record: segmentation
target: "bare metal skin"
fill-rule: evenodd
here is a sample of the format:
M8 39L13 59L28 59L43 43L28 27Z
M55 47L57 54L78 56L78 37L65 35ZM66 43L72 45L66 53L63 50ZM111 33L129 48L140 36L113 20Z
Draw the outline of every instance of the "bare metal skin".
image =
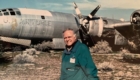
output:
M46 10L33 9L23 8L10 8L0 9L0 36L1 36L5 39L3 39L0 37L1 41L3 41L11 43L29 46L32 44L35 44L45 40L46 41L52 41L52 42L54 45L53 49L64 49L66 44L67 46L71 46L76 39L77 38L73 36L71 36L75 34L69 31L64 33L63 37L61 33L66 29L69 28L73 29L75 31L81 29L81 35L76 34L78 35L76 36L81 36L84 35L83 38L79 38L86 41L88 41L89 38L91 40L89 41L84 43L88 43L90 42L93 44L94 44L93 39L88 36L96 36L101 37L105 32L113 30L117 30L118 32L115 33L115 42L114 40L115 45L122 45L126 44L126 41L122 38L121 42L119 37L118 39L118 35L122 34L126 39L130 39L128 38L135 36L135 34L140 27L132 27L132 24L139 24L140 26L140 10L137 10L133 12L130 18L132 20L128 21L122 21L114 19L110 19L105 17L100 17L95 15L101 6L100 5L98 6L87 16L82 15L76 4L77 3L74 3L74 7L76 12L76 14L65 13L59 12L54 12ZM64 45L63 39L64 36L64 39L65 43ZM8 37L10 39L8 39L4 37ZM24 39L25 41L24 41L20 39ZM23 43L21 42L25 42L25 44ZM70 33L71 35L67 34ZM27 39L28 42L26 42Z

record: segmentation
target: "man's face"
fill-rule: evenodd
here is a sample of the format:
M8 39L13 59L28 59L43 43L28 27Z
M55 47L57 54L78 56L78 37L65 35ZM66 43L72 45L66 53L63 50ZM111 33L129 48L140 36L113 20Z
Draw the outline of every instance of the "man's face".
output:
M64 32L63 35L64 41L67 46L71 46L76 40L76 37L73 31L72 30L68 30Z

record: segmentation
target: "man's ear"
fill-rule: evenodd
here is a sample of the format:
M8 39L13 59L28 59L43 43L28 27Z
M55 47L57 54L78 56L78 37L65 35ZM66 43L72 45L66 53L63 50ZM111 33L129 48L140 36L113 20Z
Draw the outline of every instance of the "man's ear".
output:
M74 34L74 37L77 38L77 36L78 35Z

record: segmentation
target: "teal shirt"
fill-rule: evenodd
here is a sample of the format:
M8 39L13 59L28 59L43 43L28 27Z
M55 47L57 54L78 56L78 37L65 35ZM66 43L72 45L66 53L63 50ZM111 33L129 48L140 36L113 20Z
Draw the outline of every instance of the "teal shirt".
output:
M73 47L69 52L65 49L62 56L61 71L61 73L60 80L72 80L68 78L72 77L70 76L74 76L75 72L74 73L75 67L76 65L80 65L85 71L87 75L89 75L93 77L97 77L97 69L94 63L92 58L88 47L84 44L79 41L77 41L74 45ZM69 62L71 61L69 60L74 58L75 59L75 63ZM97 78L96 80L98 80Z

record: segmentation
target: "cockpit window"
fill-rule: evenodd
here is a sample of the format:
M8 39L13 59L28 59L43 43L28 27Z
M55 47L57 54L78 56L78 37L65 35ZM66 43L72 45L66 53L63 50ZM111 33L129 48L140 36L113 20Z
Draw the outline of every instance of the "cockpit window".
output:
M18 15L22 15L21 14L19 11L16 11L17 16Z
M45 17L43 16L41 16L41 19L45 19Z
M2 16L1 10L0 12L0 16Z
M13 9L10 9L8 10L13 12Z
M15 15L15 12L10 12L11 15Z
M4 15L9 15L9 13L8 12L4 12Z
M6 11L6 9L1 10L4 11Z

